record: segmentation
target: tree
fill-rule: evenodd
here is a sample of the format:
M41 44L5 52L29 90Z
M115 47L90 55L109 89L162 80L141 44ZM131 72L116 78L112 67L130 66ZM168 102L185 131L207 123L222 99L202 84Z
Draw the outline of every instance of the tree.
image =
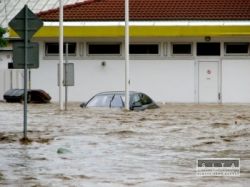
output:
M0 27L0 47L4 47L8 44L7 43L6 39L3 38L3 36L6 32L6 30L4 28Z

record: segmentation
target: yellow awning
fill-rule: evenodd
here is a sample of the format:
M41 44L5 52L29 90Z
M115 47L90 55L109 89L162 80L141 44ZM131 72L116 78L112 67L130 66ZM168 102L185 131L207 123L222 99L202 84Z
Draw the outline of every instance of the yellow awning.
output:
M130 36L133 37L185 37L206 36L250 36L250 26L130 26ZM64 36L67 37L124 37L124 26L64 26ZM55 26L44 26L35 34L34 38L55 37L59 37L59 27ZM17 37L17 34L12 30L10 30L10 37Z

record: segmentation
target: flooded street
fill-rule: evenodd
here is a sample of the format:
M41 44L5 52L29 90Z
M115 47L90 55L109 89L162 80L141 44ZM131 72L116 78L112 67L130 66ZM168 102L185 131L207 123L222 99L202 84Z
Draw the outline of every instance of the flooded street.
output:
M60 112L58 104L29 105L28 124L28 136L31 141L28 145L18 142L22 138L23 122L22 104L14 104L0 103L0 186L43 187L81 186L88 187L118 187L129 186L144 187L177 186L223 186L228 187L249 186L250 180L250 105L217 105L167 104L158 109L139 112L127 112L119 110L103 110L83 109L79 107L79 103L71 103L66 111ZM196 162L197 158L240 158L240 176L209 177L202 177L196 176Z

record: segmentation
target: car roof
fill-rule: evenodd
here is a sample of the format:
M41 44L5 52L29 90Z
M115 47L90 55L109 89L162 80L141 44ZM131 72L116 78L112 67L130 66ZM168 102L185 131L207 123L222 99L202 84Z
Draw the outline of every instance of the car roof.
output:
M112 94L125 95L125 91L105 91L107 92L103 92L96 94L96 96L99 95L108 95ZM141 93L142 92L130 91L129 94L132 95L137 93Z

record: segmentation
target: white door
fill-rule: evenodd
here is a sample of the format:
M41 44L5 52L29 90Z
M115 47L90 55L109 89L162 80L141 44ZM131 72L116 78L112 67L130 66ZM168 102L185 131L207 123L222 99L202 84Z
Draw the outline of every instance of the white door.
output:
M219 100L218 95L219 93L218 84L219 78L218 80L219 70L218 72L219 66L219 62L217 61L200 61L199 64L199 103L218 103Z

